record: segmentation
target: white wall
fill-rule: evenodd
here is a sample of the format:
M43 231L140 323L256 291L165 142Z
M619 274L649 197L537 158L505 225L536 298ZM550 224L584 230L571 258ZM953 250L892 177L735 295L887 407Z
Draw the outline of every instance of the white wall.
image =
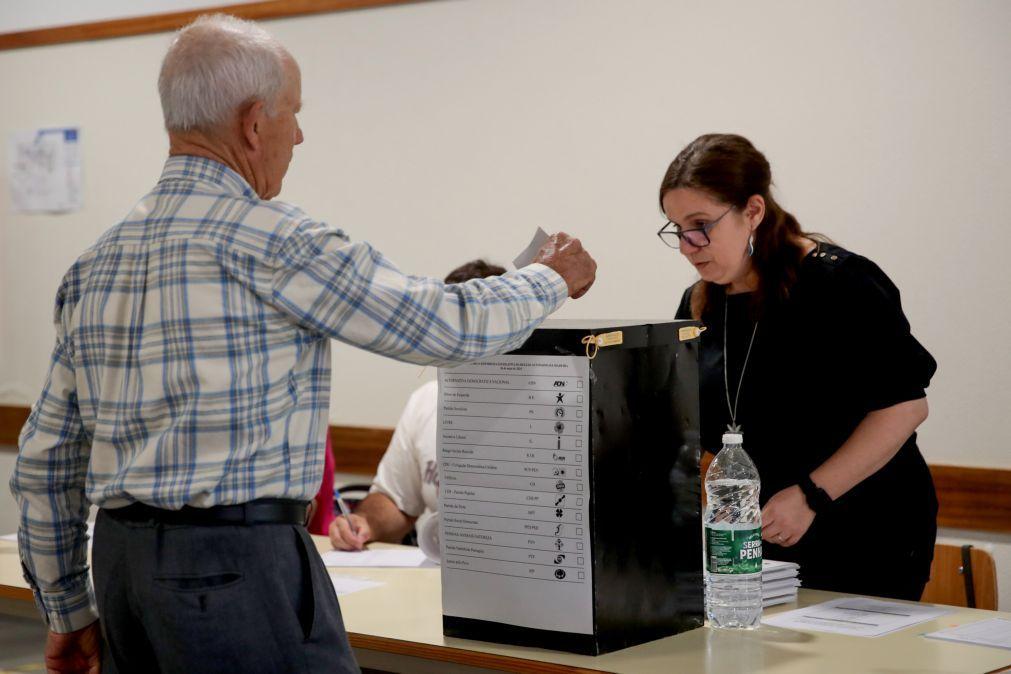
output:
M1011 267L1004 262L1011 238L1004 193L1011 182L1011 89L1005 68L1011 61L1011 4L988 2L767 2L763 3L577 0L458 0L282 20L268 24L303 63L306 110L302 116L307 142L298 149L282 197L376 245L410 271L437 275L478 254L506 261L523 245L536 224L579 234L601 263L598 286L589 296L562 309L565 317L667 317L692 274L652 233L661 223L654 196L662 172L677 150L702 131L738 131L750 136L772 161L781 199L808 226L876 259L900 286L914 331L941 363L930 390L932 413L922 432L924 451L932 462L1011 467L1011 428L999 422L1011 405L1008 302ZM165 150L155 89L155 73L170 36L164 34L0 53L0 79L9 95L0 109L0 133L42 125L81 124L86 208L69 216L10 216L6 189L1 193L3 350L0 354L0 393L28 403L41 382L51 338L50 317L52 293L67 265L155 181ZM418 383L418 370L338 347L332 420L342 423L392 425L407 393ZM854 339L873 338L873 326L854 326Z
M1011 468L1011 386L1009 307L1011 231L1005 194L1011 181L1011 79L1011 3L964 0L700 2L661 0L455 0L273 21L268 25L291 49L303 67L306 143L298 149L282 197L378 246L412 272L437 275L478 254L506 262L523 246L536 225L578 233L600 262L598 285L586 298L563 307L562 317L623 318L669 316L692 274L687 264L657 241L656 187L668 162L683 145L704 131L737 131L750 137L771 158L782 202L807 226L877 260L899 285L915 333L941 365L929 391L932 415L921 431L921 446L930 462ZM6 188L0 193L0 400L29 404L40 387L52 339L50 308L59 277L75 257L154 183L165 153L154 79L169 36L164 34L0 53L0 83L7 94L0 109L0 138L15 129L70 124L82 126L85 209L66 216L10 215ZM338 347L331 418L336 423L391 426L410 390L433 373ZM874 326L856 324L853 339L873 339Z

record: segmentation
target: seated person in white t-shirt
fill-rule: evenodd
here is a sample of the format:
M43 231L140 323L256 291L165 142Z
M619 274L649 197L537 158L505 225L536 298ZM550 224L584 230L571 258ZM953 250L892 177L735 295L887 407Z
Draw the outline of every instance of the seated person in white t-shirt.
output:
M369 494L350 516L358 535L353 534L347 520L342 515L335 518L328 529L333 548L341 550L360 550L370 541L399 543L423 513L437 510L438 468L436 453L436 430L437 382L433 381L423 385L412 394L398 422L389 446L380 463ZM504 274L506 269L476 259L452 271L445 279L445 283L460 283L473 279Z

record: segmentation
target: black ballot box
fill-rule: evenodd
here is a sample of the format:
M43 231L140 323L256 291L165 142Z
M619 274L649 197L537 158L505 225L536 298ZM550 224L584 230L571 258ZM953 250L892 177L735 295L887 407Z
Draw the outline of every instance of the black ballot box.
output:
M702 626L704 607L702 561L698 379L699 323L692 321L548 321L515 352L458 367L440 369L437 437L440 478L439 510L444 635L598 655Z

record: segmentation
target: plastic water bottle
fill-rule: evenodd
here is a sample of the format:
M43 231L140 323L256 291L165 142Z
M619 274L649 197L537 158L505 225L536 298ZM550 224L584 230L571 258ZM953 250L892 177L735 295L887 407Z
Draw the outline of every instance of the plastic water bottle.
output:
M723 447L711 464L705 478L707 501L704 523L706 602L707 617L712 627L749 629L758 627L762 611L762 542L761 538L760 481L756 467L742 447L742 434L726 432L723 436Z

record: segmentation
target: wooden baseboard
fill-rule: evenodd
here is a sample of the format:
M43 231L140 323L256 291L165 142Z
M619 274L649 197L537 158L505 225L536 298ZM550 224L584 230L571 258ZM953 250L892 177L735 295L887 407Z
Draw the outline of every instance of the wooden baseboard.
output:
M422 1L418 0L263 0L259 2L225 5L215 5L209 1L207 8L77 24L0 34L0 50L24 48L72 42L112 38L161 32L174 31L190 23L201 14L223 13L250 20L263 20L351 10Z
M930 467L939 501L938 526L957 529L1011 533L1011 470L1006 469L954 466L937 464ZM372 475L388 445L393 429L344 426L330 426L330 432L338 469L347 472ZM702 475L712 458L708 453L703 455Z
M389 444L393 434L393 428L332 425L329 429L331 441L334 449L335 469L339 472L371 476L375 474L379 463Z
M21 429L27 420L30 412L30 408L21 406L0 406L0 446L15 447L18 445L18 440Z
M930 468L938 495L939 505L938 526L951 528L1011 533L1011 470L932 464Z
M949 528L1006 533L1011 533L1011 469L981 468L935 464L930 466L939 500L938 526ZM328 429L333 446L337 472L365 475L373 475L392 437L393 428L335 425ZM29 413L29 407L0 406L0 446L16 447L19 432Z

